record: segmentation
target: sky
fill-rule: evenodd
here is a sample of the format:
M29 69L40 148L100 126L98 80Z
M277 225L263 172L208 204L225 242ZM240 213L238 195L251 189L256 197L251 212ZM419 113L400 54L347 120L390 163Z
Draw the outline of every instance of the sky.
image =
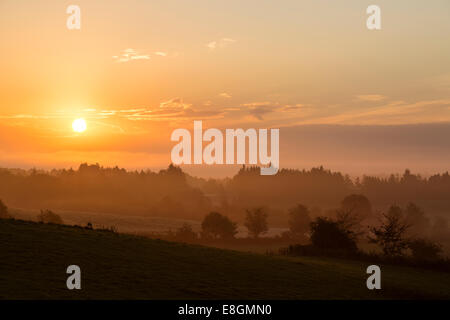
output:
M252 0L241 1L193 0L104 1L98 0L49 1L0 0L0 167L74 167L84 161L130 168L161 168L170 163L171 133L176 128L192 129L194 120L202 120L205 128L280 128L280 165L300 168L321 165L352 173L386 173L408 167L424 173L448 170L450 144L439 135L447 133L450 117L450 3L446 0L423 1L413 0L282 1ZM366 7L375 3L381 7L382 29L374 31L366 28ZM68 30L66 7L77 4L81 10L81 30ZM82 134L73 132L71 124L77 118L85 118L89 128ZM227 174L232 171L192 168L199 175ZM355 148L355 136L363 138Z

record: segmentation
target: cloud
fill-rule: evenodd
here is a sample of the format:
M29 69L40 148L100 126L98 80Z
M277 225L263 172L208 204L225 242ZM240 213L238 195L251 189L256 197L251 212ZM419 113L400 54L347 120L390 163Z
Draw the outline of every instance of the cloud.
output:
M409 103L404 101L392 101L370 110L352 111L335 115L322 117L316 116L307 123L337 124L363 125L376 125L380 124L387 125L411 124L424 123L450 122L450 99L440 99L438 100L426 100Z
M165 57L167 56L167 53L159 51L153 53L158 56Z
M217 42L215 41L211 41L213 42L208 43L206 46L210 49L212 50L216 48L217 44Z
M264 102L253 102L242 104L241 105L241 106L248 107L255 107L268 106L273 104L273 103L266 101Z
M266 101L267 102L255 102L247 103L240 105L247 108L249 114L258 120L262 121L263 120L265 115L272 112L279 107L277 103L274 103Z
M138 121L144 121L148 120L157 121L185 121L193 119L191 118L200 119L215 119L222 118L225 112L222 110L211 110L210 108L204 109L195 108L189 103L184 102L182 98L174 98L169 100L161 102L158 107L141 108L121 110L115 112L115 115L129 120Z
M186 103L185 104L181 98L176 98L163 102L161 102L159 107L165 109L187 109L191 107L191 104Z
M366 95L357 95L356 97L358 100L371 102L375 102L385 100L386 98L385 96L377 94L370 94Z
M225 92L224 93L220 93L219 96L225 98L232 98L232 95Z
M205 45L211 50L214 50L218 48L223 48L231 44L236 42L237 41L231 38L223 38L219 40L212 41Z
M249 109L249 113L254 117L259 120L264 120L263 116L269 113L273 112L273 109L269 107L263 106L261 107L257 107Z
M283 112L287 112L296 111L304 107L305 106L301 104L298 104L294 105L286 105L280 108L279 111Z
M0 119L50 119L57 118L56 116L46 115L42 115L24 114L17 114L15 115L0 115Z
M284 113L291 113L287 116L292 117L292 112L294 112L300 109L305 106L303 104L285 105L281 105L277 102L265 101L261 101L259 102L252 102L241 104L241 107L245 107L250 115L258 120L265 120L264 117L267 113L277 112L278 116Z
M138 53L135 49L130 48L122 51L120 55L116 55L112 57L116 62L128 62L134 60L149 60L151 55L147 54L142 54Z
M126 119L136 121L185 121L193 119L199 120L202 119L213 119L222 118L224 113L219 110L199 110L192 108L185 109L172 110L148 109L144 111L138 112L131 114L125 116Z

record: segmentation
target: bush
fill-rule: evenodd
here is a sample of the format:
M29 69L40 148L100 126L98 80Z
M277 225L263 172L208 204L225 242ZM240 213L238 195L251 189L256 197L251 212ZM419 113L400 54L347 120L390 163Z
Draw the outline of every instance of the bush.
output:
M409 247L412 253L412 257L417 260L424 261L436 261L440 259L440 255L442 251L441 246L435 242L424 239L416 239L409 242Z
M49 210L41 210L39 215L37 217L38 222L44 223L59 224L63 224L63 221L61 217L57 214Z
M192 226L187 223L184 223L181 227L176 230L175 235L175 239L183 241L187 241L189 242L196 241L197 239L197 233L194 232L192 228Z
M224 239L229 238L233 238L237 232L237 227L236 223L232 222L229 218L216 212L210 212L204 219L202 223L202 236L206 238L211 238L215 239L219 238Z
M311 242L313 246L318 248L325 249L338 250L344 252L348 252L355 253L358 251L357 248L356 243L352 236L352 232L346 229L338 222L332 220L325 217L320 217L311 223Z

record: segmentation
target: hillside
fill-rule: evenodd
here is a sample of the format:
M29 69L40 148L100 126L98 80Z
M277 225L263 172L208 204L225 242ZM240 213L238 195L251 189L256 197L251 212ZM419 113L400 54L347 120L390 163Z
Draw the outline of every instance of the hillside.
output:
M370 291L366 288L366 268L368 263L332 259L310 258L290 258L260 255L180 244L109 232L83 229L78 227L39 224L31 222L8 220L0 220L0 299L211 299L313 299L432 298L450 299L450 274L403 267L382 266L382 290ZM82 272L82 290L66 290L66 267L73 264L80 265Z

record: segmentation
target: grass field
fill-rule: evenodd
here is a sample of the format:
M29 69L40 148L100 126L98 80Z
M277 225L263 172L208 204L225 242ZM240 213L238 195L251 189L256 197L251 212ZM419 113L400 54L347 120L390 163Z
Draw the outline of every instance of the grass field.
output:
M106 212L90 212L80 211L58 210L56 212L63 220L65 224L86 226L89 221L95 227L115 227L122 233L137 234L141 235L155 233L165 233L169 231L175 231L186 223L192 226L193 230L197 232L201 232L201 221L161 217L128 215ZM40 212L40 210L36 210L17 208L9 208L11 215L17 219L32 221L37 221L36 217ZM278 235L289 229L286 228L273 228L272 226L264 236L268 237ZM242 225L238 225L237 233L237 237L248 237L247 229Z
M366 272L367 263L323 258L291 258L254 254L174 243L121 234L91 230L67 226L48 225L14 220L0 220L0 299L7 299L433 299L450 299L450 274L396 266L382 266L382 289L371 291L366 288ZM80 265L82 272L82 290L67 290L66 285L66 267L73 264Z

